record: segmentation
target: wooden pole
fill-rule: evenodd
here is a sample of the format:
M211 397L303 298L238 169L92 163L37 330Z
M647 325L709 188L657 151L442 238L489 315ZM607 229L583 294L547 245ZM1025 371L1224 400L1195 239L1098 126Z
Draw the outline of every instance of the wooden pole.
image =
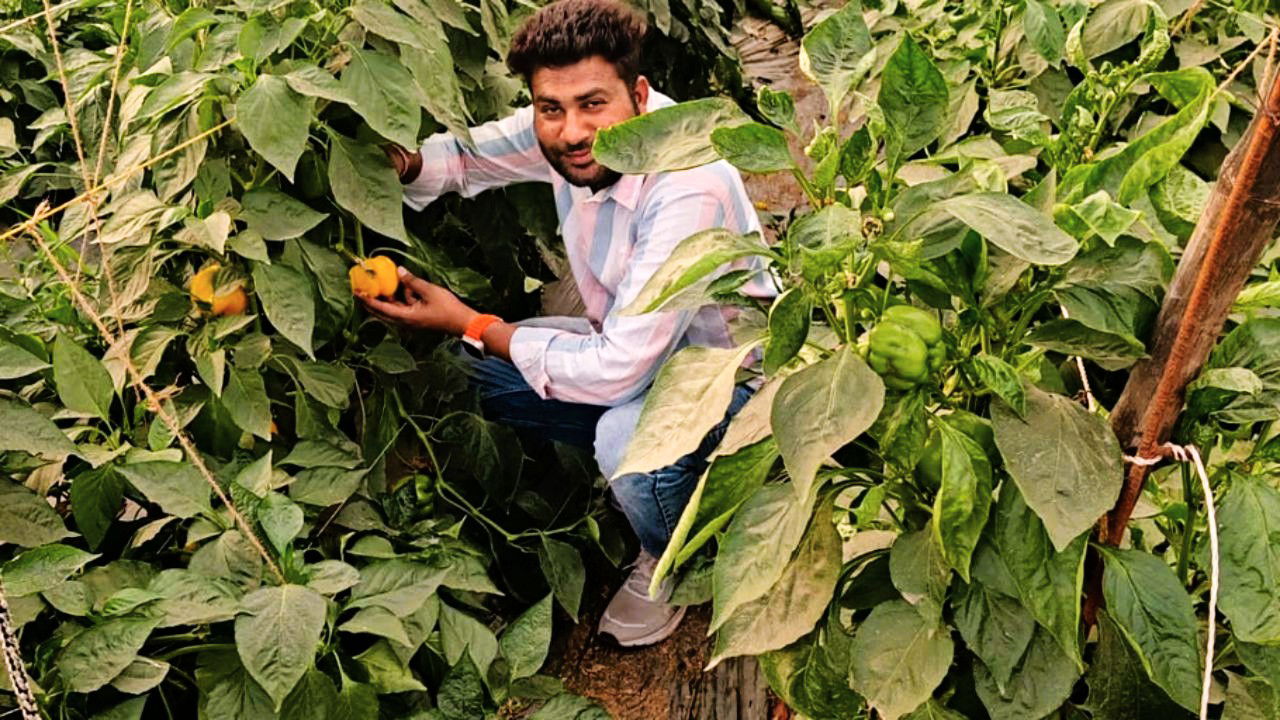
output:
M1280 77L1278 73L1245 136L1225 160L1220 177L1182 257L1158 317L1151 344L1151 358L1136 364L1110 419L1122 446L1145 458L1156 456L1160 445L1166 441L1180 413L1186 386L1200 372L1224 325L1233 302L1273 236L1280 217ZM1131 462L1118 503L1099 526L1099 540L1113 546L1120 543L1150 466ZM1092 623L1099 600L1100 567L1094 561L1085 606L1085 622Z

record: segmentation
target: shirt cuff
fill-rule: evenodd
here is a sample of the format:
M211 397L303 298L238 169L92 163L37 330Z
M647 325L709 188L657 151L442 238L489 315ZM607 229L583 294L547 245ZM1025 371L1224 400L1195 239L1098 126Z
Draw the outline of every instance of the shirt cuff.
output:
M557 328L518 326L512 335L509 348L511 361L537 395L544 399L549 399L549 378L546 367L546 358L550 343L564 331Z
M403 186L403 202L414 210L418 212L446 192L446 183L451 171L450 165L451 157L446 146L433 137L429 137L420 148L419 152L422 159L421 168L416 178Z

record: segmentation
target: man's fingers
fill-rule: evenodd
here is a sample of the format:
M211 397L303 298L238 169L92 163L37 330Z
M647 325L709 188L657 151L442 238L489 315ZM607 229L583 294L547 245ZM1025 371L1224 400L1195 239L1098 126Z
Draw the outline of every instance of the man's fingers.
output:
M432 286L428 281L418 278L402 266L398 266L398 272L400 281L406 288L406 290L412 290L419 296L424 298Z
M407 305L395 302L390 302L372 298L360 297L361 300L367 308L385 316L396 319L406 319L411 313L411 307Z

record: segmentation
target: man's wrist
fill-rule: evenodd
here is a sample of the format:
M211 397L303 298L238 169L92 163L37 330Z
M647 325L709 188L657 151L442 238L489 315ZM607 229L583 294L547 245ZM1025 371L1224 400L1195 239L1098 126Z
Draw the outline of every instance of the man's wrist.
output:
M392 162L401 183L406 184L413 182L421 172L422 166L421 154L407 149L400 145L393 143L389 143L383 146L384 151Z

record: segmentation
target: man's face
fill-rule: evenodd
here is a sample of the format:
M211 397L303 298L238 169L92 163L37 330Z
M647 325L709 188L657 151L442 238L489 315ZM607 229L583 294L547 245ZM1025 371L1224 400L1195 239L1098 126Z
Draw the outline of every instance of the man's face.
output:
M591 150L597 129L605 128L639 114L647 102L648 84L643 77L637 79L634 87L628 88L611 63L598 55L569 66L537 68L530 79L537 139L544 155L553 167L572 184L599 190L616 182L621 175L595 162Z

